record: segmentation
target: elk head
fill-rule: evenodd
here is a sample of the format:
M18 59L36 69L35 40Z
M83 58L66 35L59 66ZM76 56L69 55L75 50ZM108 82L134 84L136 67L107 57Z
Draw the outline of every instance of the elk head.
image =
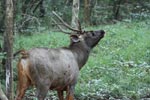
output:
M81 42L81 43L86 45L90 48L93 48L100 40L100 39L104 37L105 32L102 30L98 30L100 31L85 31L81 34L82 33L78 34L69 36L71 37L71 45L75 43L77 43Z
M100 39L104 37L105 32L103 30L91 31L82 31L81 25L79 20L78 23L78 27L79 25L78 29L73 29L75 28L70 27L70 25L69 25L64 21L63 20L57 13L53 11L53 13L58 19L62 24L58 24L53 18L54 23L58 25L59 28L63 33L70 34L71 40L71 45L75 43L77 44L82 43L83 43L89 47L92 48L98 43ZM66 27L67 28L73 32L68 32L63 29L60 25L62 25Z
M73 28L64 21L63 20L59 15L54 12L53 13L58 19L61 23L62 24L58 24L54 19L52 20L56 23L54 24L57 24L59 28L62 32L70 35L70 40L71 40L69 48L74 54L76 57L79 67L80 70L86 62L89 56L90 51L104 36L105 32L103 30L91 31L84 31L82 30L80 22L78 20L78 27L79 25L78 29L75 29ZM69 32L63 29L60 25L62 25L66 27L68 29L72 31L70 32Z

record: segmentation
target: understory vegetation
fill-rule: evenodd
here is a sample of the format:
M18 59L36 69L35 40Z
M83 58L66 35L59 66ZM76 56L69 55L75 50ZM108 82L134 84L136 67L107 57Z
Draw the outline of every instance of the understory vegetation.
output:
M117 100L115 99L122 100L140 100L146 98L150 98L150 30L149 32L150 26L150 20L146 20L141 22L118 22L117 24L94 27L89 27L85 30L98 30L102 29L105 30L106 34L105 36L100 42L92 51L90 55L89 59L85 66L81 69L80 74L76 88L75 94L76 100ZM44 32L30 35L15 35L14 47L14 51L22 49L28 49L36 47L44 47L55 48L69 45L69 36L59 32L45 31ZM35 89L28 89L25 98L33 100L35 97ZM14 91L16 91L17 75L16 67L17 57L14 60L14 73L15 87ZM53 98L57 100L56 92L50 91L46 98ZM2 85L4 85L5 80L2 80ZM50 100L52 99L45 99Z

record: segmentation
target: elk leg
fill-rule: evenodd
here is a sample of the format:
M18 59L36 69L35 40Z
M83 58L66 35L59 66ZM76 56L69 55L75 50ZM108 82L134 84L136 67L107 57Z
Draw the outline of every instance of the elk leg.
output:
M74 86L68 86L67 89L66 93L67 91L67 95L66 100L74 100Z
M57 91L58 96L59 100L64 100L63 95L63 90L59 90L61 91Z
M66 100L74 100L74 98L73 94L70 94L68 95Z
M22 72L20 72L19 75L19 80L17 88L17 96L16 100L22 100L23 97L27 88L30 86L31 82L27 76Z
M44 83L38 83L37 88L37 94L38 100L44 100L44 99L46 96L49 89L49 85L48 85Z

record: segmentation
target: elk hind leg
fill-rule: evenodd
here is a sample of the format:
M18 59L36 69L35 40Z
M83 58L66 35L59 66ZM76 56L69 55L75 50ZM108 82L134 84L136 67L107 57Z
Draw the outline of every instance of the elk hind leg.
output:
M22 100L23 97L27 88L31 85L31 81L26 74L23 69L22 65L19 63L18 66L18 78L17 91L17 95L16 100Z
M27 76L23 75L21 79L20 77L17 88L17 99L15 100L22 100L23 97L27 88L29 87L31 83L29 79L28 80Z

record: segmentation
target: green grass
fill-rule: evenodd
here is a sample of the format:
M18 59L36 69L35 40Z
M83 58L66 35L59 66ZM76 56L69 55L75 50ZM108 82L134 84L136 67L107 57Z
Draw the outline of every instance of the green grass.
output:
M150 29L149 23L144 22L132 23L122 23L124 22L113 25L102 26L103 29L106 30L106 35L105 37L93 51L88 62L85 67L81 70L81 73L79 81L76 89L77 91L78 96L82 96L81 94L82 92L87 100L89 96L92 98L94 98L91 94L95 95L95 98L103 99L104 97L108 99L108 98L112 98L116 99L119 98L124 99L126 98L135 100L150 95L150 75L149 77L150 71L150 34L149 27ZM104 96L102 95L105 94Z
M150 94L150 30L149 32L150 26L150 20L140 22L132 22L130 23L122 22L112 25L108 25L96 27L90 27L86 30L96 30L103 29L106 31L106 35L100 42L92 51L90 55L89 59L85 66L81 69L79 78L75 93L76 97L80 100L98 100L109 99L113 100L118 99L127 100L137 100L144 97L147 98ZM20 35L22 36L15 36L14 51L24 48L24 49L28 49L36 47L44 47L55 48L63 46L69 46L69 36L63 34L63 33L54 32L50 32L46 32L41 34L34 34L30 36ZM14 71L16 77L16 71L15 72ZM14 65L15 71L16 69Z

